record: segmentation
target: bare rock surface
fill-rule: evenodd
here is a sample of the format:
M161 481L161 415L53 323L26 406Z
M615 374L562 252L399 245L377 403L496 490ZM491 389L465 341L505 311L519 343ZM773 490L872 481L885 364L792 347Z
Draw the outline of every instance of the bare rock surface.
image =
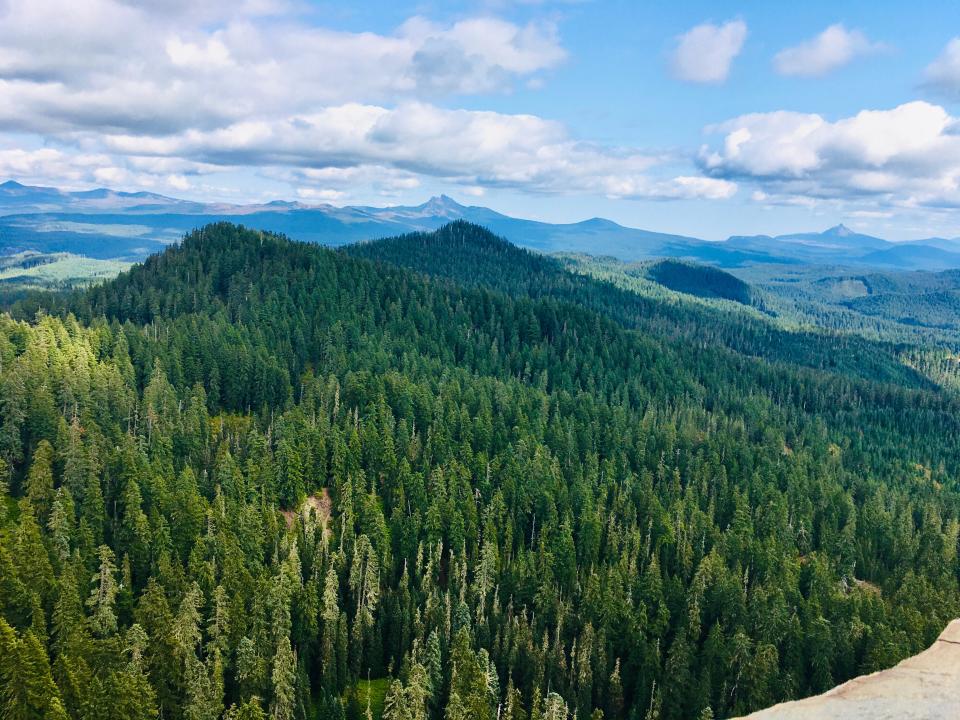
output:
M947 720L960 719L960 618L951 622L930 648L901 662L893 668L853 679L823 694L801 700L779 704L747 716L751 720Z

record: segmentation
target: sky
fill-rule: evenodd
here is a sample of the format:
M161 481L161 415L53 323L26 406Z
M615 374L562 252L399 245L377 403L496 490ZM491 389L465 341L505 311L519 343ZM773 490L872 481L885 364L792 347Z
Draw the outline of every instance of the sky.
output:
M518 216L565 223L600 216L636 227L718 240L730 235L818 230L837 224L893 239L960 235L960 9L955 2L748 2L632 0L523 0L338 2L279 0L0 0L0 178L72 189L108 187L235 203L283 199L315 204L417 204L438 193Z

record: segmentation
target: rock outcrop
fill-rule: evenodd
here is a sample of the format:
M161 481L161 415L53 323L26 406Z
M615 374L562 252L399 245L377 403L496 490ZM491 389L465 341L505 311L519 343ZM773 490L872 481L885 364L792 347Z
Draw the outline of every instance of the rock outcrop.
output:
M951 720L960 718L960 618L951 622L931 647L919 654L904 660L893 668L853 679L821 695L777 705L747 716L751 720Z

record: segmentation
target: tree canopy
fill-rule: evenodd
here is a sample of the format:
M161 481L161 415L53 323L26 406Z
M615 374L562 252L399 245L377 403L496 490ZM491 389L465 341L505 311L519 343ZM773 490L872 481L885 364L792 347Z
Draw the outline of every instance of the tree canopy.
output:
M840 345L838 354L863 350L863 364L828 357L829 335L808 344L756 319L646 299L495 241L481 229L459 223L432 237L409 236L340 253L223 223L206 227L109 283L48 299L41 313L0 315L0 455L5 501L0 514L0 718L359 718L381 714L385 720L726 717L823 690L860 673L881 669L928 645L960 610L957 546L960 523L960 405L954 395L894 360L881 344Z

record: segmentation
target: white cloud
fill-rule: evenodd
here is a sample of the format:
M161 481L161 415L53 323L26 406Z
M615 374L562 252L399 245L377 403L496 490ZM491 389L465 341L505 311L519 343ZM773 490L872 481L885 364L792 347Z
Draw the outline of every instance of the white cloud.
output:
M960 206L960 121L938 105L917 101L886 110L865 110L853 116L831 122L818 115L782 111L741 116L711 129L724 136L719 145L703 147L699 156L702 169L712 177L753 182L764 196L845 199L869 199L891 205L916 206Z
M92 178L92 173L97 169L111 165L112 161L110 157L104 154L73 154L50 148L31 150L16 148L0 149L0 177L11 177L22 178L26 181L43 181L51 177L62 177L61 184L69 186L89 182Z
M173 65L180 67L211 67L223 69L229 67L231 63L231 52L219 38L208 38L203 44L184 42L180 37L172 36L166 43L166 53Z
M193 186L185 176L176 174L171 174L166 177L166 181L169 186L179 191L184 191L188 190Z
M297 194L299 198L306 200L313 201L330 202L340 200L346 197L345 192L329 188L322 188L302 187L297 189Z
M940 94L951 100L960 100L960 36L951 40L937 58L925 69L924 78L927 85Z
M298 168L299 177L325 187L356 180L361 175L381 174L393 181L393 189L410 188L418 176L427 176L470 187L506 187L541 193L585 192L625 198L727 198L736 190L734 183L721 179L683 176L671 179L652 178L649 172L661 163L661 158L629 149L611 148L573 140L562 125L531 115L510 115L486 111L449 110L423 103L406 103L392 109L373 105L350 104L327 107L317 112L273 121L245 121L208 131L192 130L176 135L147 139L133 135L112 135L103 139L105 149L114 154L134 153L187 159L201 166L253 166Z
M358 189L362 188L382 197L397 197L408 191L421 187L421 181L415 174L382 166L372 165L356 165L349 167L267 167L260 170L262 176L286 183L296 188L299 197L306 199L317 192L314 198L326 201L344 201L353 197Z
M470 18L444 25L412 17L392 33L344 32L307 24L301 17L279 5L260 2L238 3L232 12L225 2L215 2L203 13L184 2L121 3L116 0L20 0L0 5L0 128L51 133L108 127L134 132L170 133L190 128L209 128L244 119L281 116L345 102L385 102L506 90L560 64L566 56L553 25L548 23L515 24L495 17Z
M51 148L28 150L17 148L0 148L0 178L16 178L25 183L44 185L53 184L64 189L80 189L95 185L119 186L168 192L189 190L193 185L184 174L169 171L174 166L182 168L189 166L180 160L173 163L152 163L143 158L119 158L103 153L72 152Z
M691 198L702 198L718 200L731 198L738 191L735 183L726 180L697 176L680 176L673 179L663 186L662 190L664 197Z
M815 37L781 51L774 57L774 68L782 75L808 77L821 76L847 64L857 57L881 50L883 45L871 42L860 30L848 30L841 24L835 24L828 27Z
M719 84L727 79L732 61L740 53L747 35L747 24L741 20L733 20L720 25L706 23L696 26L679 37L672 58L672 66L675 77L684 81L707 84Z
M894 217L894 213L889 211L867 210L855 210L848 213L850 217L861 219L888 219Z
M201 4L178 0L45 0L38 2L0 0L0 133L21 133L50 148L21 156L0 154L0 175L30 181L45 177L47 183L103 184L183 191L208 187L197 179L211 174L253 170L268 181L288 183L306 199L339 200L363 191L388 196L415 190L427 178L461 186L467 194L501 187L536 193L587 193L619 198L727 198L737 190L734 181L674 172L663 157L633 148L613 147L576 140L561 124L537 116L439 107L457 95L497 92L539 81L566 58L554 25L541 22L521 24L486 15L443 24L415 16L388 33L346 32L309 24L296 5L280 0L218 0ZM727 64L743 42L746 26L736 20L716 29L710 60Z

